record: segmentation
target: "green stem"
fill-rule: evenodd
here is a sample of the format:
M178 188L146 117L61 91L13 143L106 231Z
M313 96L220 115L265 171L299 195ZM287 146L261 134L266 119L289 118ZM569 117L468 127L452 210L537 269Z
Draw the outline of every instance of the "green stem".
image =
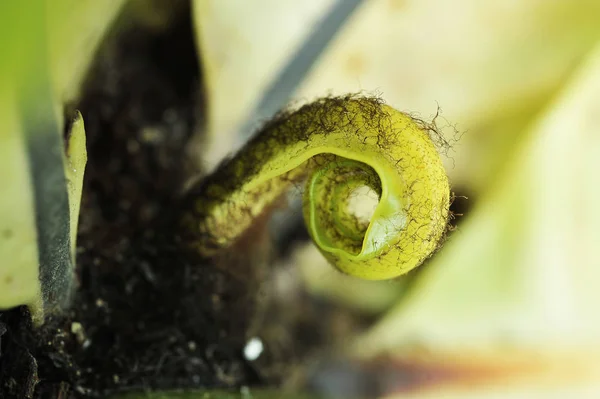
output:
M365 279L388 279L401 275L416 267L435 250L446 228L449 202L449 184L438 153L423 125L409 116L383 104L377 99L348 96L343 98L326 98L304 106L292 113L281 115L271 122L234 157L225 162L218 170L190 190L182 222L189 235L186 242L203 256L212 256L228 248L293 185L307 179L303 210L309 233L324 256L342 272ZM364 226L347 208L348 197L360 186L368 186L379 194L379 202L368 226Z

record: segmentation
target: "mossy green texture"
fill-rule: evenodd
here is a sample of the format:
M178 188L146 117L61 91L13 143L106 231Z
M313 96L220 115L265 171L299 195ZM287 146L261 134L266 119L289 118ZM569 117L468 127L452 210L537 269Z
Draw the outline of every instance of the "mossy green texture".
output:
M192 245L202 254L210 256L228 247L279 199L290 186L308 178L304 201L304 214L309 233L324 256L341 272L364 279L377 280L393 278L406 273L421 264L436 248L446 229L449 203L449 183L439 155L429 134L429 126L372 98L348 96L339 98L326 98L304 106L293 112L280 115L271 122L234 157L222 165L217 171L191 190L188 197L192 199L191 211L184 215L184 228L193 233ZM379 202L368 226L363 226L355 216L348 214L345 204L354 189L361 186L367 186L379 193Z

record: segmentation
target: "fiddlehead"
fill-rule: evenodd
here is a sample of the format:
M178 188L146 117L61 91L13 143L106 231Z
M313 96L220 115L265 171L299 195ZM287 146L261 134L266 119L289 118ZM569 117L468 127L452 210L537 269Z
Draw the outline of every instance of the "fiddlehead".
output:
M402 275L417 266L434 251L446 228L449 202L449 185L439 155L423 126L409 116L383 104L377 99L347 96L343 98L327 98L304 106L294 112L280 116L270 123L235 156L227 161L215 172L189 191L183 219L184 230L188 232L185 242L207 257L227 248L293 184L306 180L303 210L309 233L324 256L342 272L366 279L386 279ZM379 202L368 226L348 211L347 202L352 193L360 186L367 186L378 194Z

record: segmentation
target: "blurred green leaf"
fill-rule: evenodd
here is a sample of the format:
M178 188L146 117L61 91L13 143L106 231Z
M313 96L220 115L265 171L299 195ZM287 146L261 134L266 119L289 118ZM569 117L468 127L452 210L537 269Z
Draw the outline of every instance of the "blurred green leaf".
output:
M0 181L3 190L0 199L0 259L4 259L0 267L0 310L23 304L29 305L39 320L42 308L40 278L46 275L38 273L39 241L44 239L36 224L36 203L43 201L52 202L49 192L34 192L35 183L36 169L35 164L41 157L31 152L35 148L44 149L45 143L33 146L34 142L51 141L62 148L63 104L75 99L85 72L104 33L124 1L91 2L35 0L28 2L1 2L0 7L0 38L2 42L0 62ZM76 122L69 146L69 154L55 156L52 145L47 147L48 164L37 169L44 171L62 158L67 170L69 204L61 212L70 213L64 217L71 220L70 231L71 240L74 241L85 159L85 135L80 117ZM67 293L50 293L45 295L62 299ZM53 277L61 274L52 269L45 274ZM49 286L45 291L64 290L58 286ZM46 215L54 217L57 212L49 210ZM53 260L47 268L58 267ZM58 190L54 185L48 183L47 188ZM38 214L38 218L46 220L46 216ZM70 251L75 251L73 241ZM64 166L58 165L60 171Z
M2 54L0 62L0 183L3 189L0 198L0 258L2 262L0 266L0 309L26 304L36 309L41 309L40 288L38 277L38 258L33 195L30 185L30 178L26 144L23 138L22 122L19 113L18 90L28 74L39 72L43 66L36 62L36 51L40 50L36 38L43 36L41 1L33 1L26 6L13 2L0 2L0 14L2 18L0 25L0 40L2 40Z

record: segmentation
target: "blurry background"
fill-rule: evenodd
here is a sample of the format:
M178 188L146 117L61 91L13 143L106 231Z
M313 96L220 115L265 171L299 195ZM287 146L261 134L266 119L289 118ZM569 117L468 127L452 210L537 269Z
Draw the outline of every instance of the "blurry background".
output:
M283 347L309 347L313 329L329 329L331 347L299 357L310 360L291 374L284 385L289 391L303 389L336 397L429 398L595 398L600 396L600 251L600 187L596 184L600 161L600 4L595 0L478 0L193 0L191 13L202 80L202 106L191 153L201 169L210 171L227 155L241 146L255 128L287 103L302 103L325 95L361 92L378 95L391 105L429 121L441 110L440 123L453 147L443 158L455 193L456 228L440 251L417 272L395 282L361 282L333 272L300 228L300 212L294 207L276 218L274 230L287 240L269 283L278 299L279 312L301 317L305 300L311 303L305 344L287 342L286 331L273 327L265 314L266 327L248 340L247 361L270 362L259 349L274 342ZM39 294L31 188L23 183L28 178L20 127L13 111L9 80L4 79L0 94L2 120L0 222L0 258L5 279L0 279L0 308L31 304ZM50 99L58 117L63 107L77 100L85 73L102 38L127 1L83 2L64 0L46 7ZM169 20L172 8L158 1L131 0L128 4L146 29L160 33ZM33 63L25 34L4 52L12 56L25 48L24 62ZM17 26L26 13L10 18ZM23 21L22 32L31 29Z

